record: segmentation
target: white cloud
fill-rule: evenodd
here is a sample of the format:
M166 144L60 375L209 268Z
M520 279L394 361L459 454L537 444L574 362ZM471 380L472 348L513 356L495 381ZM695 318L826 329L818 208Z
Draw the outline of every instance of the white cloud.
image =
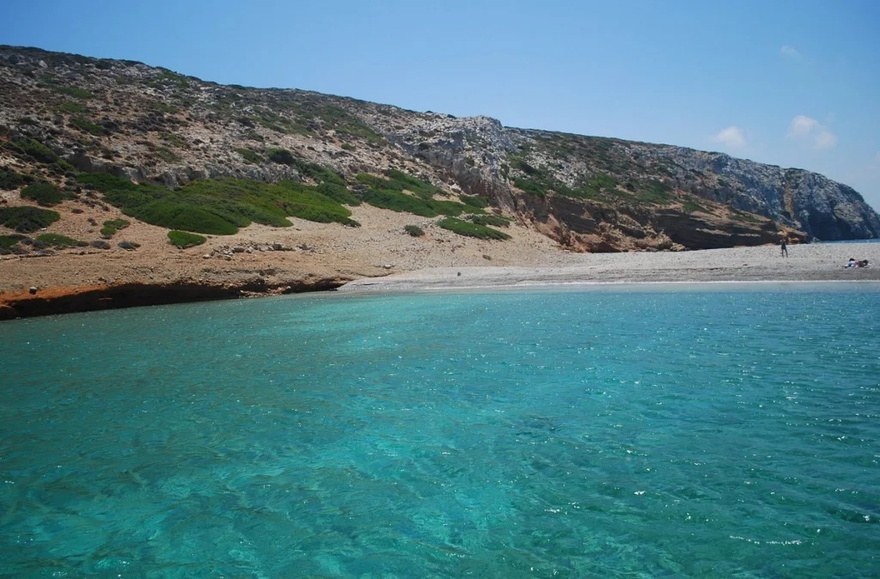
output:
M798 50L793 47L788 45L783 45L780 50L782 55L788 58L797 60L803 57Z
M834 147L837 143L838 140L836 136L826 129L820 132L815 138L814 146L818 149L826 149Z
M723 145L729 148L741 148L745 146L747 142L742 130L735 126L730 126L720 131L711 137L712 141Z
M815 130L820 127L820 125L817 120L803 115L796 115L790 123L788 134L789 138L800 138L807 137Z
M808 143L817 149L828 149L833 147L838 143L838 138L827 127L820 123L816 119L803 115L796 115L791 122L787 134L789 138L794 140Z

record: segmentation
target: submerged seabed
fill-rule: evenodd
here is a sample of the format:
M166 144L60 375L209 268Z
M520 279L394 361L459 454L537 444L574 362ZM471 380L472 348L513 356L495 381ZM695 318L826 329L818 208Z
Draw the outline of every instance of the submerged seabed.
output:
M301 576L619 576L780 577L877 576L880 572L880 296L875 285L785 286L741 290L539 291L301 297L180 305L0 323L0 575Z

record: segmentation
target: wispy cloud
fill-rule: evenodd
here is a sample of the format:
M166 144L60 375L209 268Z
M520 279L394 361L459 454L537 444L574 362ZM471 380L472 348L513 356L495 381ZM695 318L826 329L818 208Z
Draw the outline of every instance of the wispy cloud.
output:
M820 123L816 119L803 115L797 115L792 120L789 126L787 136L791 139L802 142L808 143L817 149L828 149L833 147L837 144L838 140L837 136L832 133L829 128Z
M783 56L787 58L798 60L802 58L801 53L797 49L789 45L785 45L781 47L780 51Z
M747 143L746 139L741 129L736 126L730 126L711 136L711 141L718 143L728 148L735 149L745 147Z

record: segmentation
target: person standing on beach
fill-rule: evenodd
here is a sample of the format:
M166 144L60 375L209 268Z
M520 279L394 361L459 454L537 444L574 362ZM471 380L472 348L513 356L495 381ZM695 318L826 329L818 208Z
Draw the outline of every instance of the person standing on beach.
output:
M784 237L781 241L781 256L784 257L788 257L787 243L785 238Z

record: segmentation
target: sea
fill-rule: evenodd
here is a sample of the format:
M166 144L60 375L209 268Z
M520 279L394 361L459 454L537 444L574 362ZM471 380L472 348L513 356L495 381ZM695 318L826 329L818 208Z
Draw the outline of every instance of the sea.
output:
M129 309L0 322L0 576L7 577L875 577L880 576L880 283L614 285L365 295L328 293Z

